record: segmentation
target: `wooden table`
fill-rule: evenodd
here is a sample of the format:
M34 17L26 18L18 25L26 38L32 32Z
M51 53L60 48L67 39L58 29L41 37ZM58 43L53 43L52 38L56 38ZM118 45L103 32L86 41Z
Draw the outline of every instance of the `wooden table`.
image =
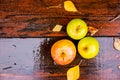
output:
M78 64L81 59L83 61L82 62L80 66L80 76L79 80L120 80L120 51L118 51L113 47L114 37L120 37L120 18L116 19L115 18L119 16L120 12L120 1L118 0L90 0L92 1L86 0L72 0L79 12L80 13L74 12L68 12L64 10L63 4L64 0L0 0L0 80L66 80L66 72L69 68L74 66ZM65 38L72 40L66 35L66 26L69 21L74 18L80 18L86 21L88 25L98 28L99 31L93 37L97 38L100 44L100 48L99 55L92 59L87 60L82 58L78 53L75 59L71 64L64 66L56 65L50 55L50 49L53 43L58 40ZM52 30L56 24L64 25L61 31L59 32L53 32ZM73 41L77 46L77 41ZM59 6L60 4L60 7L56 7L54 6Z

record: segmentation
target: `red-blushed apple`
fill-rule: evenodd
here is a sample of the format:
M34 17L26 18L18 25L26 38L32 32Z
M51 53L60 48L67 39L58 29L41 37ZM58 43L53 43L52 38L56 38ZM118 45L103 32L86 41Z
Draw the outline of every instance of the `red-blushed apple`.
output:
M86 59L94 58L99 52L99 43L97 39L92 37L86 37L82 39L78 42L78 51L81 56Z
M84 37L85 37L88 31L88 28L86 22L81 19L72 19L67 25L67 30L66 28L68 36L75 40L79 40Z
M75 59L76 55L76 48L73 42L67 39L61 39L63 40L59 40L52 45L51 50L51 55L54 61L59 65L65 65L69 64Z

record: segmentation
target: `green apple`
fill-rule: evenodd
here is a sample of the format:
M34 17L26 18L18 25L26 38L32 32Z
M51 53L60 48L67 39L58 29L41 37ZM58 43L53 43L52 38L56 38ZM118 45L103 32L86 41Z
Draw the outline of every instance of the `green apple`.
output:
M81 56L86 59L94 58L99 52L99 43L97 39L92 37L86 37L82 39L78 42L78 51Z
M85 37L88 31L88 28L86 22L81 19L72 19L67 25L67 30L66 28L68 36L70 36L72 39L77 40L81 39L81 38Z

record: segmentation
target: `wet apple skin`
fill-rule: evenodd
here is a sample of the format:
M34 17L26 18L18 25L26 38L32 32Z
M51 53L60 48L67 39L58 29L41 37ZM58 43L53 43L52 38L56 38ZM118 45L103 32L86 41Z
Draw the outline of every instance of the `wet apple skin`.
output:
M76 53L76 48L73 42L69 40L65 39L61 39L63 40L60 40L54 43L51 48L51 56L56 63L60 65L65 65L69 64L75 59Z
M82 39L78 42L78 51L80 55L84 58L88 59L93 58L96 56L97 56L97 55L99 52L99 47L100 49L99 43L97 39L92 37L86 37Z

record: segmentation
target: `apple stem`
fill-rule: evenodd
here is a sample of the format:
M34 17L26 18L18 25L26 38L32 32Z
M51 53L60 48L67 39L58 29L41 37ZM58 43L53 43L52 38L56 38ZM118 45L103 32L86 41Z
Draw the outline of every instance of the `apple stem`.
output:
M80 66L82 62L82 59L81 59L78 65Z

